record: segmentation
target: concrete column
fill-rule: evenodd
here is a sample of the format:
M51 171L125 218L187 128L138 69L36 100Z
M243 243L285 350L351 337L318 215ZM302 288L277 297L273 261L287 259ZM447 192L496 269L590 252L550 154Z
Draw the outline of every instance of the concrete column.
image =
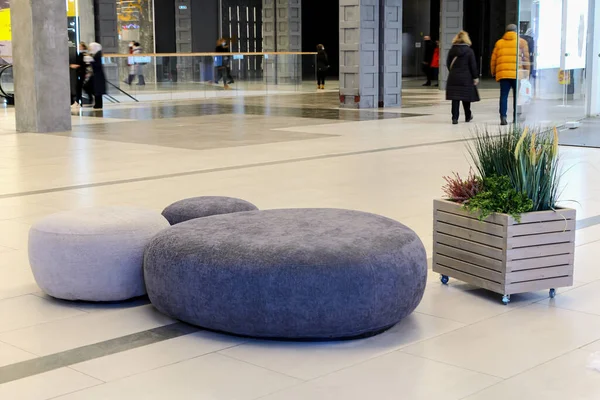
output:
M381 30L382 43L380 57L382 68L382 73L380 81L380 107L401 107L402 71L402 24L403 0L383 0Z
M301 27L302 16L301 13L301 0L263 0L263 51L268 52L302 52ZM275 57L271 56L266 59L266 76L268 82L289 84L287 83L300 83L302 75L302 56L283 55Z
M80 40L88 44L95 41L95 26L94 7L93 0L78 0L79 23L80 35Z
M380 41L379 32L379 21L380 17L379 0L340 0L340 86L340 106L347 108L374 108L378 106L380 85L379 76L379 45Z
M445 89L448 76L448 71L445 67L448 53L452 45L452 41L458 32L460 32L463 28L463 0L441 0L440 40L440 89Z
M13 27L13 59L14 65L16 129L20 132L56 132L71 130L70 99L66 2L62 0L11 0L11 23Z

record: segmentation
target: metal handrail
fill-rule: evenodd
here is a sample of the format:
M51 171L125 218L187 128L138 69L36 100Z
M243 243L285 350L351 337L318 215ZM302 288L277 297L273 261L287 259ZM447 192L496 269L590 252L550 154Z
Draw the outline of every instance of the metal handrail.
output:
M103 54L103 57L108 58L117 58L140 57L204 57L227 56L263 56L292 55L311 55L316 56L317 52L230 52L222 53L210 52L208 53L154 53L132 54Z
M107 80L106 79L106 83L107 83L111 86L119 91L130 98L136 102L139 102L139 100L134 97L130 94L111 82ZM113 98L117 103L121 103L120 102L113 97ZM109 96L108 94L107 96ZM112 97L111 95L110 97Z
M11 68L12 68L12 64L8 64L0 68L0 96L8 99L13 98L14 98L14 93L8 93L2 88L1 79L2 74L7 70Z

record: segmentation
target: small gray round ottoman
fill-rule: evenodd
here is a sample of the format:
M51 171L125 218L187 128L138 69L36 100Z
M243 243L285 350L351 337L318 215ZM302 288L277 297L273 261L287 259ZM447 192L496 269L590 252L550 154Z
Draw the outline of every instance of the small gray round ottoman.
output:
M211 216L258 210L258 208L250 202L240 199L228 197L212 196L205 196L186 199L174 203L166 208L161 214L168 220L171 225L174 225L194 219Z
M142 270L144 249L151 239L162 230L169 227L168 221L158 213L147 210L124 207L110 207L83 209L59 213L46 217L32 226L29 235L29 260L36 282L44 292L51 296L62 299L105 302L125 300L146 294Z
M356 211L329 209L291 209L240 213L197 219L180 224L163 231L152 240L145 253L144 271L148 294L153 305L167 315L207 329L245 336L281 339L322 340L364 337L381 332L393 326L415 309L421 300L425 289L427 270L426 254L422 242L412 230L393 220L380 216Z

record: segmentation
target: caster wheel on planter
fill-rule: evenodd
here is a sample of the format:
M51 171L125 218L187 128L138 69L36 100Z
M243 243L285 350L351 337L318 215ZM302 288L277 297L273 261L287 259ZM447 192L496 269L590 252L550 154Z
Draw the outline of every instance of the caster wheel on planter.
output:
M510 295L504 295L502 299L502 301L504 305L508 305L510 302Z
M552 289L550 289L549 293L549 297L552 299L554 299L556 295L556 291L553 287Z
M449 281L449 277L444 275L442 275L441 274L440 279L442 283L442 284L447 285Z

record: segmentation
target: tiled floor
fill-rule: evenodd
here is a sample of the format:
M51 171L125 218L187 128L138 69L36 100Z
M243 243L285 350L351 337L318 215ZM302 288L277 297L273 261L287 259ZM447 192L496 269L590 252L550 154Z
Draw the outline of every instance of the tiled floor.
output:
M409 400L558 399L600 399L600 373L587 368L589 357L600 349L600 209L599 150L571 147L561 147L567 185L563 197L579 211L574 288L560 290L554 301L544 292L515 295L510 306L503 306L498 296L456 281L441 287L437 275L430 273L425 296L417 311L388 332L365 340L328 343L292 343L251 340L195 330L164 336L178 325L142 299L122 304L69 303L47 298L36 285L28 266L27 247L28 228L39 218L58 211L101 205L134 205L160 210L175 200L196 195L221 195L245 198L262 208L307 207L339 207L375 212L404 222L419 234L431 255L432 199L439 197L444 174L469 171L465 143L474 125L449 125L449 108L437 90L408 89L405 94L406 109L361 112L336 109L334 93L280 95L106 108L104 118L85 113L74 117L74 133L47 135L15 134L13 109L0 109L0 383L0 400L142 399L271 400L404 399ZM495 90L481 89L483 101L474 107L476 125L497 126Z

